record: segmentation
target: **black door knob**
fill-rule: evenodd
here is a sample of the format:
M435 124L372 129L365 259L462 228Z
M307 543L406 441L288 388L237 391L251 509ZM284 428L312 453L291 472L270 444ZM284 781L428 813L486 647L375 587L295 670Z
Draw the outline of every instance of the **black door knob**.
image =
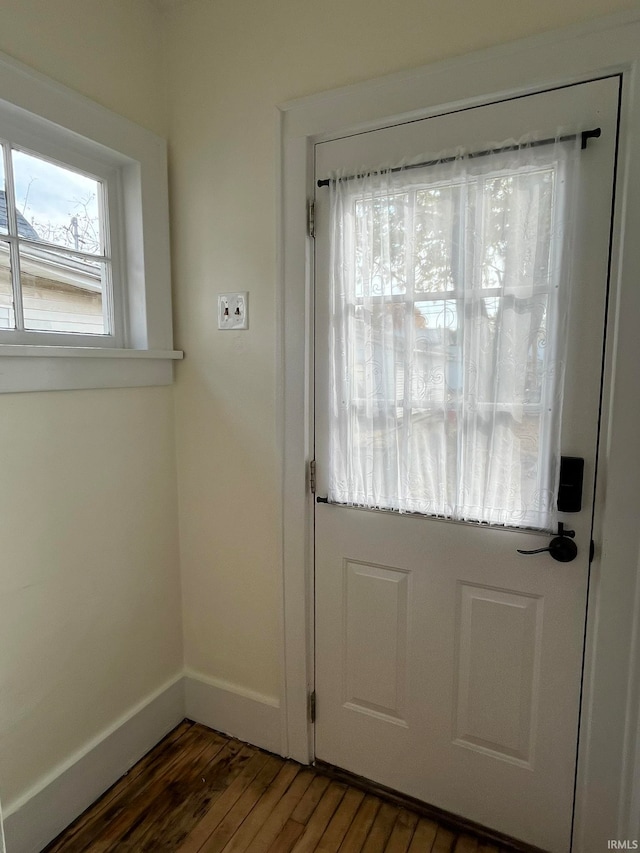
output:
M561 562L571 562L576 558L578 551L577 546L573 539L575 535L574 531L566 531L560 522L558 535L553 538L548 547L531 550L525 550L517 549L518 553L525 555L544 553L548 552L554 560Z

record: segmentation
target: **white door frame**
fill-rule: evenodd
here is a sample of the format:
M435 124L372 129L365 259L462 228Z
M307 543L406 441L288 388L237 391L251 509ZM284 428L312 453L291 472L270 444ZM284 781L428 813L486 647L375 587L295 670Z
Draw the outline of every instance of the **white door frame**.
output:
M590 585L573 853L601 853L608 839L637 838L640 831L640 767L640 655L636 649L640 632L640 585L637 581L640 551L640 454L640 394L633 394L640 357L640 110L640 9L591 22L282 105L278 113L281 144L279 234L281 288L279 301L283 515L283 740L285 752L303 763L313 759L313 739L307 713L307 695L313 683L313 506L306 479L312 444L312 247L306 230L306 200L313 197L313 144L349 132L373 129L398 120L415 119L615 73L623 74L623 96L612 255L610 308L607 328L604 398L594 525L596 547Z

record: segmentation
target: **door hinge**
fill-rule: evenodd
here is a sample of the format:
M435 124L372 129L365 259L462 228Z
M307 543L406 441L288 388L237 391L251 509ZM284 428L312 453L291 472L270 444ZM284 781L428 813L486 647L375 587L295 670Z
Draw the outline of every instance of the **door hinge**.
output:
M308 694L308 714L309 722L313 724L316 720L316 694L315 690Z
M309 486L311 494L316 494L316 459L310 461L309 466Z
M312 200L308 202L307 213L307 230L309 238L315 238L315 201Z

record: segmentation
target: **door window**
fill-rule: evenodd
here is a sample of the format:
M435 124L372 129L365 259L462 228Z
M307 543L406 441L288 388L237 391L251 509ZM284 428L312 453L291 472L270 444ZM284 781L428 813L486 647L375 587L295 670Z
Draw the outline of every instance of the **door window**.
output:
M330 349L332 353L330 417L330 498L332 502L502 525L549 529L555 524L565 328L569 291L566 257L577 155L574 142L558 142L540 147L522 146L479 158L464 156L430 163L426 168L391 169L364 176L335 176L331 182Z

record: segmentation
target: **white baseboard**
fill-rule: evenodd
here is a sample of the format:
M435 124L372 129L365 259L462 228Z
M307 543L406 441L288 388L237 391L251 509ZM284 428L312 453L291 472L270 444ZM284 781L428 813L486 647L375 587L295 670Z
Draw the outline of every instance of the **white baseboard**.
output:
M37 786L6 809L4 820L7 853L37 853L64 829L185 717L184 704L183 679L182 674L152 694L42 781Z
M283 754L282 743L281 710L278 700L218 679L214 679L192 671L187 671L184 678L185 698L185 714L187 718L277 754Z
M147 698L26 793L5 809L4 830L6 837L6 853L38 853L180 722L187 718L275 753L282 754L281 728L281 711L277 700L232 684L197 673L188 672L177 677Z

